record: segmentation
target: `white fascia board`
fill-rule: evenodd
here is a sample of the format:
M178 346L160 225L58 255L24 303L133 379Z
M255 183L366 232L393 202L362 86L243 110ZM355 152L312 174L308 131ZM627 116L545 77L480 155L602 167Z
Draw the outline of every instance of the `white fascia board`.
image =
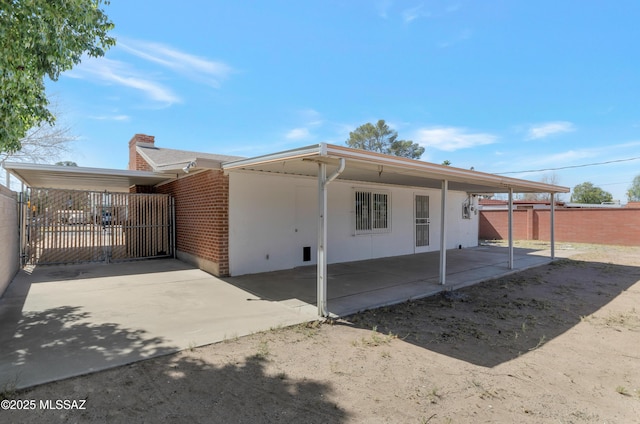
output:
M226 171L235 169L239 169L257 165L281 161L320 155L322 150L322 145L313 145L281 152L245 159L228 162L222 164L222 169Z
M221 163L218 161L210 159L194 157L193 159L182 160L178 162L167 164L159 165L153 168L158 172L177 171L182 171L184 167L191 163L195 163L195 166L190 167L190 171L212 169L221 169Z
M5 162L4 167L11 172L13 170L17 171L24 170L43 171L59 173L77 174L108 175L128 177L159 177L164 176L164 174L151 171L125 170L101 168L66 166L44 164Z
M534 192L563 193L568 193L570 189L565 187L530 181L500 176L473 170L468 170L444 165L440 165L401 157L395 157L374 152L367 151L332 145L327 145L327 155L339 157L351 158L365 162L398 167L409 170L421 171L442 176L442 179L459 182L476 183L480 185L489 185L507 190L510 187L520 190L525 190Z
M501 176L477 171L430 163L407 158L391 156L375 152L322 143L320 144L251 158L223 163L222 168L226 171L254 167L264 164L295 159L315 157L320 160L325 159L345 159L363 163L394 167L396 172L405 173L428 174L433 178L474 185L495 187L495 192L508 192L511 187L517 192L568 193L570 189L565 187Z

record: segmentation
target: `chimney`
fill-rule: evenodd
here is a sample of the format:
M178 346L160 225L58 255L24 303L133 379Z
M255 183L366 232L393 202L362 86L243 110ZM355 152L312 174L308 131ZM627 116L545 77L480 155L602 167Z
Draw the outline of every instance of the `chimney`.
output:
M152 170L150 165L138 154L136 150L136 146L147 147L154 147L155 137L153 136L142 134L135 134L129 142L129 159L128 170L139 170L148 171Z

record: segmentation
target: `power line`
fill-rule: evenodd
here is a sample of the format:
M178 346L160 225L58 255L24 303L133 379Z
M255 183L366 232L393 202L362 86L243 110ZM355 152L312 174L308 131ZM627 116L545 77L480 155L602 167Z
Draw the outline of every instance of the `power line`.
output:
M553 168L539 169L535 170L517 171L504 172L500 173L494 173L498 175L514 174L534 172L539 172L561 170L566 169L579 168L616 163L631 161L640 159L640 157L634 157L632 158L615 160L586 164L569 166Z

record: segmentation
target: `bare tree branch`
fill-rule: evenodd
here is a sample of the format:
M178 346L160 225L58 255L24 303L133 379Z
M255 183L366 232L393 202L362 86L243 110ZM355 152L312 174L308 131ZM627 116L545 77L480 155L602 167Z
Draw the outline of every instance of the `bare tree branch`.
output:
M28 131L26 136L20 140L22 147L20 150L14 153L0 152L0 166L7 160L21 162L32 162L37 163L52 162L70 151L70 144L78 138L73 136L69 127L63 126L63 127L47 125L46 124L34 128Z

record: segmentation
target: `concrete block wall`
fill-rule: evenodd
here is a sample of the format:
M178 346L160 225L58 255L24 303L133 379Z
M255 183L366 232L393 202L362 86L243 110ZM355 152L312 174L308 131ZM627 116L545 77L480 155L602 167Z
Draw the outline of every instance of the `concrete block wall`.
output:
M599 209L556 209L555 214L555 241L585 243L616 245L640 246L640 208ZM524 240L550 240L550 210L514 210L514 238ZM479 237L485 239L508 239L508 211L504 210L480 211L480 226ZM526 215L531 219L520 219Z
M16 198L16 194L0 184L0 285L0 295L1 297L17 272L19 268L18 208Z
M182 260L192 263L200 268L217 276L227 276L229 271L228 232L229 218L228 214L229 192L229 179L219 170L209 170L201 172L182 176L177 180L157 187L155 192L172 195L175 201L176 221L176 248L178 257Z

